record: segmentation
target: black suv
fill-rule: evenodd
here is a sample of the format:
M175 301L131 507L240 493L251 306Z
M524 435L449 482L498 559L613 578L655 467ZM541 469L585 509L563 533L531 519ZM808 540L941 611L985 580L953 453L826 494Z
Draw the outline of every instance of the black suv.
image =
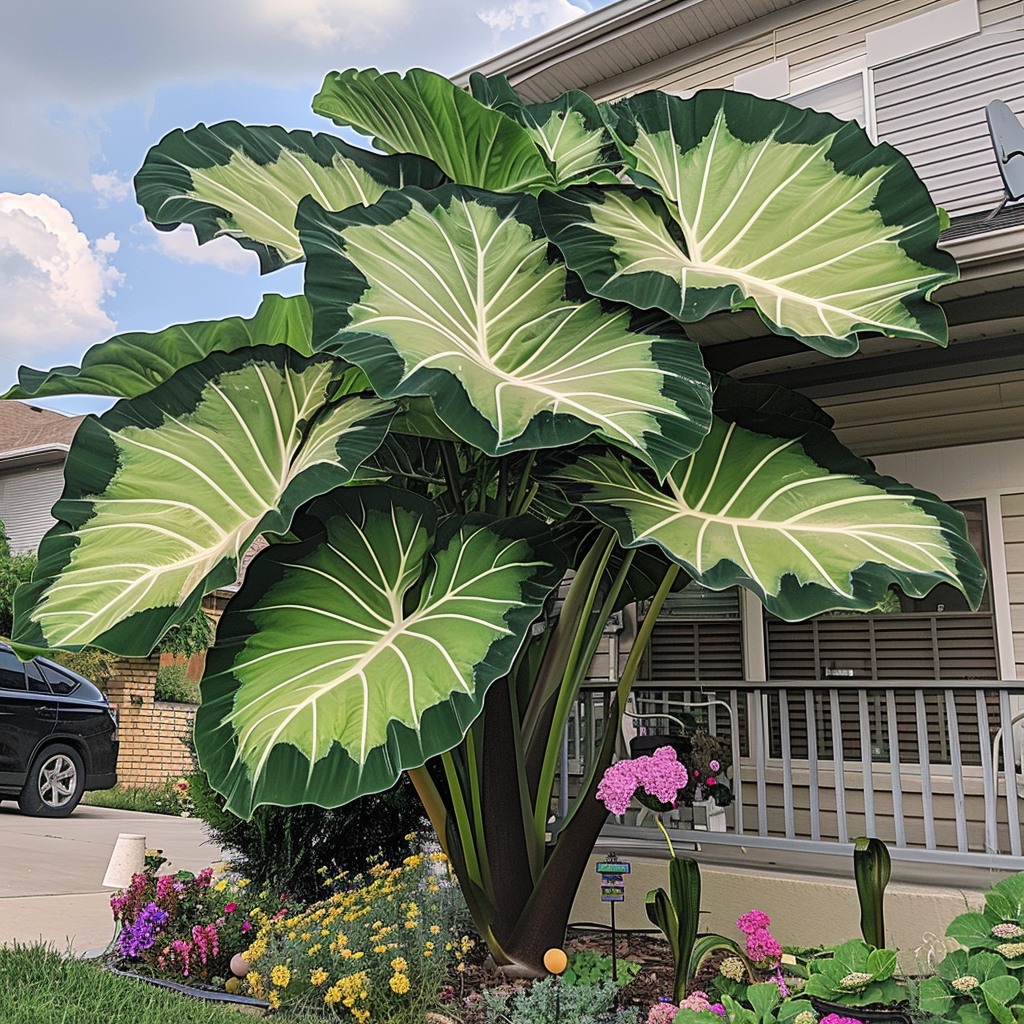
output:
M118 750L117 711L92 682L43 657L22 663L6 645L0 644L0 799L16 797L21 811L32 816L65 817L74 810L86 790L111 788L116 782L116 765Z

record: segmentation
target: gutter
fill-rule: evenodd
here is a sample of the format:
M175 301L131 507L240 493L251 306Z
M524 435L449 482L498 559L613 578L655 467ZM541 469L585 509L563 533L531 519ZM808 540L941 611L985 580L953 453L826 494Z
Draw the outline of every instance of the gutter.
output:
M669 15L676 15L701 6L712 6L715 0L620 0L606 7L577 18L513 48L479 63L452 77L460 87L467 87L470 74L477 72L486 75L504 74L509 79L542 71L574 54L586 51L597 41L604 43L626 36ZM741 16L737 26L757 19ZM743 8L737 7L734 13L739 15Z
M41 445L29 446L0 453L0 466L5 468L9 465L28 464L41 464L65 461L70 449L70 443L55 443L51 442Z

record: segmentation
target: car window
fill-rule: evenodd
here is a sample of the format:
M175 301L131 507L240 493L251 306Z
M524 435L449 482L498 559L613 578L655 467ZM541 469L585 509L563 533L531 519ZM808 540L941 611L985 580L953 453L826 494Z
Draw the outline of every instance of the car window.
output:
M28 662L25 666L26 673L28 680L28 687L30 691L42 693L52 693L51 689L48 683L44 679L39 667L35 662Z
M27 684L23 665L12 652L0 650L0 687L12 690L27 690Z
M53 666L40 663L39 667L54 693L62 695L68 695L78 688L80 681L62 672Z

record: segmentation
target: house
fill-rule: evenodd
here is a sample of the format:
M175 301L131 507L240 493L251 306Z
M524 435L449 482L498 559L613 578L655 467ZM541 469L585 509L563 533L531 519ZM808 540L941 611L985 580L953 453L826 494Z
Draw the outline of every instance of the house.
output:
M724 832L696 832L681 820L675 841L699 843L712 928L727 930L738 912L770 901L766 877L785 898L772 903L784 933L788 913L819 922L814 941L835 941L857 931L848 852L854 836L877 835L890 844L903 907L896 938L905 949L917 947L925 930L941 935L966 892L982 890L996 873L1022 870L1022 728L1024 724L1024 205L1008 204L986 122L986 105L997 98L1024 116L1024 4L1000 0L621 0L466 71L507 75L524 100L540 103L572 88L605 102L654 88L687 97L702 88L733 88L858 120L876 142L889 142L908 156L951 221L942 243L960 262L962 279L938 293L951 327L951 344L943 349L898 339L869 339L855 356L836 361L766 330L752 313L721 314L687 330L701 344L708 366L747 380L784 383L815 399L834 417L839 438L886 473L936 493L962 510L989 573L989 588L978 612L943 590L871 615L827 615L801 624L774 620L748 592L684 592L657 622L644 681L633 693L637 715L696 713L733 753L736 797ZM613 634L567 743L566 776L579 769L601 727L604 697L629 642L629 621ZM650 822L609 826L602 847L649 858L659 847ZM576 916L603 920L593 880L583 884ZM641 870L631 920L644 925L642 894L664 871ZM666 723L640 717L632 726L663 729Z
M66 415L26 403L10 401L0 403L0 522L4 523L12 553L35 552L42 537L54 522L50 510L63 491L63 468L73 436L83 417Z

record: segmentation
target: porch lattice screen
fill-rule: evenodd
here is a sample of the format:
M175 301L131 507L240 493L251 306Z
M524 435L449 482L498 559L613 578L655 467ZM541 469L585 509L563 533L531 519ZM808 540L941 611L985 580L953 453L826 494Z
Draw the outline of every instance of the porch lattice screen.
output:
M883 688L877 685L885 681L935 680L935 690L922 688L928 728L929 762L934 765L952 764L947 725L949 712L940 680L967 679L998 680L994 624L990 614L919 613L902 615L824 617L796 624L765 617L769 680L821 680L821 689L808 687L811 715L806 700L789 700L783 709L779 692L770 694L768 757L803 759L808 757L808 727L815 728L818 757L832 759L835 748L827 689L829 680L862 680L867 696L867 729L862 729L858 692L848 689L839 693L839 715L842 725L842 749L845 759L889 761L890 714L894 719L903 763L920 763L917 707L912 693L898 693L893 706L887 706ZM990 744L999 719L997 693L988 690L989 721L982 730L974 693L966 690L955 692L955 711L961 738L958 762L963 766L982 765L981 743ZM783 711L788 722L788 737L783 738L781 726ZM870 741L870 751L861 748Z

